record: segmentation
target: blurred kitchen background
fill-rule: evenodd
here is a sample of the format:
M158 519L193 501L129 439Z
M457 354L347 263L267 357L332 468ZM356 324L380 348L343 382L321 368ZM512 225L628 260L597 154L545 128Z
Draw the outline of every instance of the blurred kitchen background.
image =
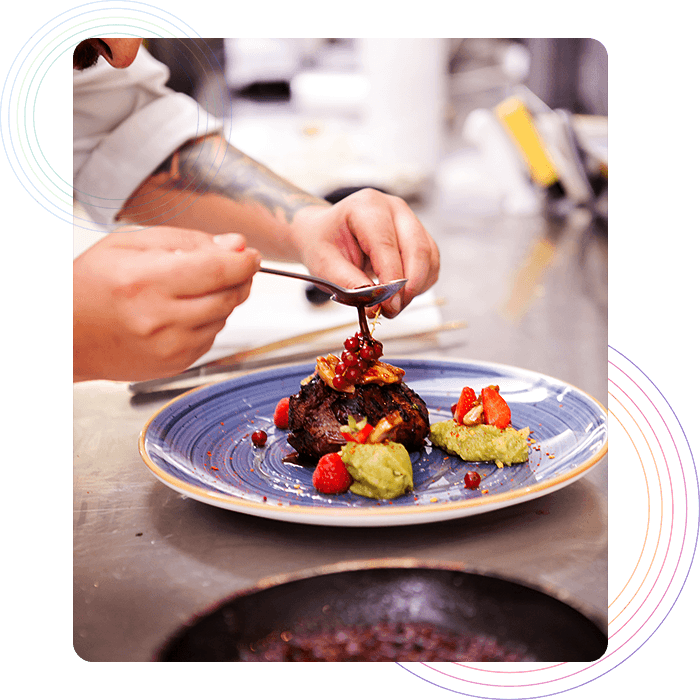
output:
M603 188L607 156L607 52L596 39L149 39L147 48L171 69L170 87L195 97L208 111L226 120L232 144L311 192L324 197L338 189L372 185L416 202L439 204L442 223L474 214L539 214L553 192L538 188L516 143L522 136L497 123L495 109L512 96L525 103L571 203L591 205L595 200L578 170L585 166L597 196ZM596 209L605 214L603 200L596 202Z
M431 336L444 356L510 364L553 375L582 388L605 403L607 391L607 52L596 39L481 38L477 39L246 39L148 39L147 48L171 69L170 87L195 97L205 109L224 120L226 135L234 146L311 193L332 201L367 185L405 198L438 243L443 263L441 276L428 301L434 312L417 323L425 328L450 321L465 327ZM236 334L221 336L217 354L234 350L248 329L259 339L273 326L251 328L259 312L252 300L234 311ZM414 344L387 350L396 357L432 347ZM313 318L296 319L297 326L314 327ZM278 335L292 331L276 323ZM317 325L331 322L330 312Z

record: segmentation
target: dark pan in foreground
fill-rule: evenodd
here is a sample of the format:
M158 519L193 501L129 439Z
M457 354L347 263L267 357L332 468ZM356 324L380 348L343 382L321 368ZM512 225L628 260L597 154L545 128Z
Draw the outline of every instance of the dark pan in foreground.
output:
M255 588L235 595L200 616L177 632L158 653L157 661L241 661L241 649L249 649L271 634L287 639L295 629L325 633L357 626L364 628L424 624L437 628L445 634L483 640L510 651L523 660L539 662L588 662L601 658L607 647L607 638L601 628L579 610L548 593L516 582L442 565L422 564L413 560L378 560L344 565L263 582Z

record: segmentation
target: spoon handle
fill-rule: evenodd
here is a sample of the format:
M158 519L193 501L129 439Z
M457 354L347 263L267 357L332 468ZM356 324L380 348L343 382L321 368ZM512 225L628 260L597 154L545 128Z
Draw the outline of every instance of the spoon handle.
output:
M257 271L265 273L272 274L294 278L310 282L332 293L344 292L343 289L325 280L309 275L293 272L262 267Z

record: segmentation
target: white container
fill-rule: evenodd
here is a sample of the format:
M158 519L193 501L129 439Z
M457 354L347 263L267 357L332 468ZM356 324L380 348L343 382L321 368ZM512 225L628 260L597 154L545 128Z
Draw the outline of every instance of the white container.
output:
M358 39L360 64L368 82L368 91L363 110L363 127L367 136L367 147L375 160L387 167L423 176L432 176L440 157L444 130L447 87L447 44L446 39L416 38Z

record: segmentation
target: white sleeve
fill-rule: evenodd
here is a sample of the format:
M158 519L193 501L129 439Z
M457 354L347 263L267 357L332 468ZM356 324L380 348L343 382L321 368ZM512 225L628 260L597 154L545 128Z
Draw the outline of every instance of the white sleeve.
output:
M169 74L167 67L157 61L142 46L132 66L117 70L101 58L97 66L83 71L74 71L73 101L74 195L94 222L104 226L114 226L115 218L130 195L162 162L187 140L221 131L222 123L200 107L196 101L165 86Z

